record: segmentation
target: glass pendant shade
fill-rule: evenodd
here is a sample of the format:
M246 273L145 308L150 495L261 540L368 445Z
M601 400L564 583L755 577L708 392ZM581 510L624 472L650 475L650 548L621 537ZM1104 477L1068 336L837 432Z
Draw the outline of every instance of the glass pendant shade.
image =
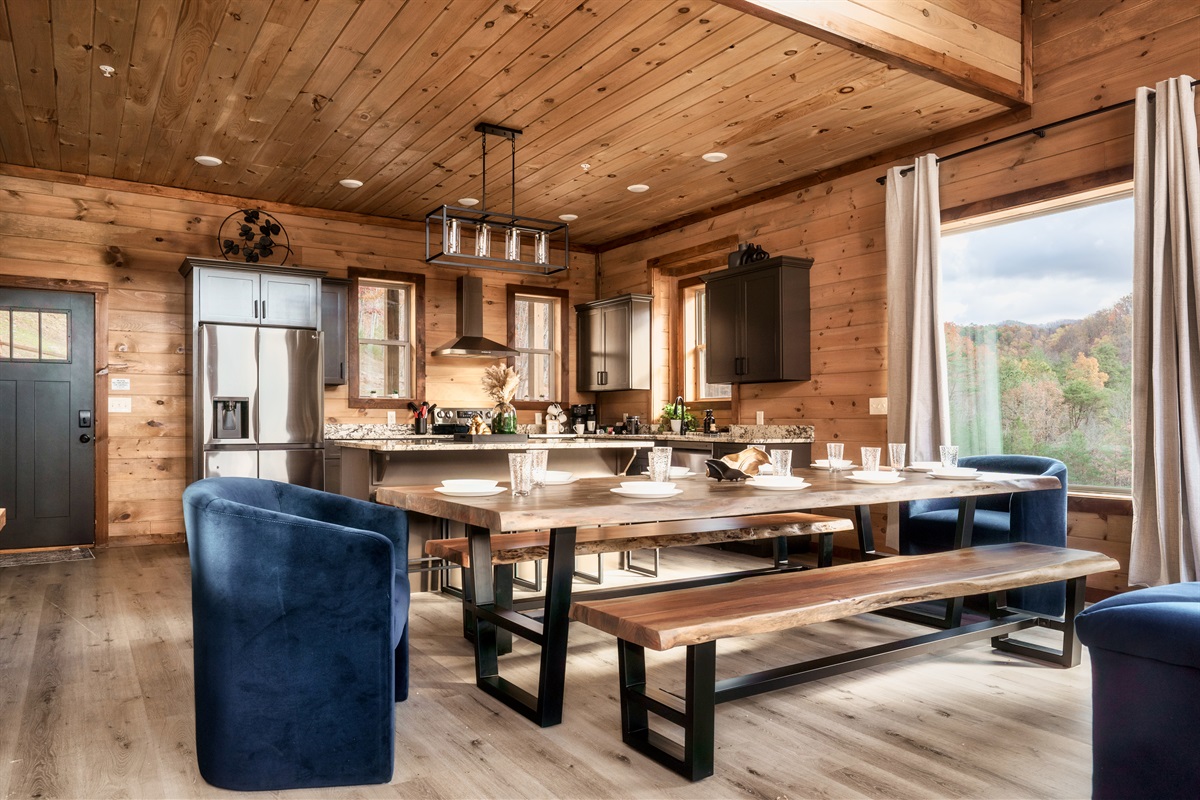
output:
M455 219L450 219L447 224L446 239L446 252L449 254L456 254L461 253L461 225L459 220Z
M535 262L539 264L545 264L549 263L549 235L545 232L539 232L535 234L535 242L534 246L535 254Z
M510 228L506 231L505 240L505 247L506 259L510 261L520 261L521 257L521 231L517 228Z
M485 223L480 223L477 227L476 231L475 246L475 256L482 258L490 258L490 249L491 226Z

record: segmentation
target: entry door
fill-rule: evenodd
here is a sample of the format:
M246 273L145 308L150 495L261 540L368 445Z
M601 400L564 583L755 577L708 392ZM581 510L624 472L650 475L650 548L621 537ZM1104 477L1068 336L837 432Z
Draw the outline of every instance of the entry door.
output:
M0 507L6 508L7 525L0 533L0 550L93 544L95 537L94 481L94 297L90 294L0 288Z

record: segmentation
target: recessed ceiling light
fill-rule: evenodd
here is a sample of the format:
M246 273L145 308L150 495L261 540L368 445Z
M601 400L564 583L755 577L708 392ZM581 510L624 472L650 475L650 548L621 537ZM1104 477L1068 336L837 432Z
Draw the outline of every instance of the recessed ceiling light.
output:
M359 180L346 178L339 181L339 184L344 187L350 189L356 189L363 186L363 182Z
M578 215L574 214L563 214L559 215L559 219L566 222L570 222L574 221L578 219Z
M465 197L458 200L459 205L466 207L471 207L479 203L478 199L470 197Z
M114 77L116 71L114 67L107 65L100 65L99 68L103 76L103 77L110 78Z
M713 152L702 155L703 160L713 163L716 163L724 160L727 158L727 154L720 152Z
M213 156L203 155L199 155L193 158L198 164L209 167L219 166L223 163L221 159Z
M628 191L639 193L647 191L650 187L644 184L635 184L627 187Z

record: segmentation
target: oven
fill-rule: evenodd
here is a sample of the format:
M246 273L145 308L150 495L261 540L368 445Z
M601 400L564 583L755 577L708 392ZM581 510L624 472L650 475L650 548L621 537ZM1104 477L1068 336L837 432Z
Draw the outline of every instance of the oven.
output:
M437 435L449 435L457 433L468 433L472 417L479 416L490 424L492 409L470 408L445 408L437 407L434 412L434 418L431 425L431 433Z

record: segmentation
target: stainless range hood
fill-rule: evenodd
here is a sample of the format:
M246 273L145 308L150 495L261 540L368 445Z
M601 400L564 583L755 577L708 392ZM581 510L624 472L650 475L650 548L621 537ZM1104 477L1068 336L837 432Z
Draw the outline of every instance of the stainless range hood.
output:
M457 283L457 300L456 337L432 352L432 356L470 357L495 359L513 357L519 355L516 351L504 345L483 337L483 295L482 278L470 276L460 276Z

